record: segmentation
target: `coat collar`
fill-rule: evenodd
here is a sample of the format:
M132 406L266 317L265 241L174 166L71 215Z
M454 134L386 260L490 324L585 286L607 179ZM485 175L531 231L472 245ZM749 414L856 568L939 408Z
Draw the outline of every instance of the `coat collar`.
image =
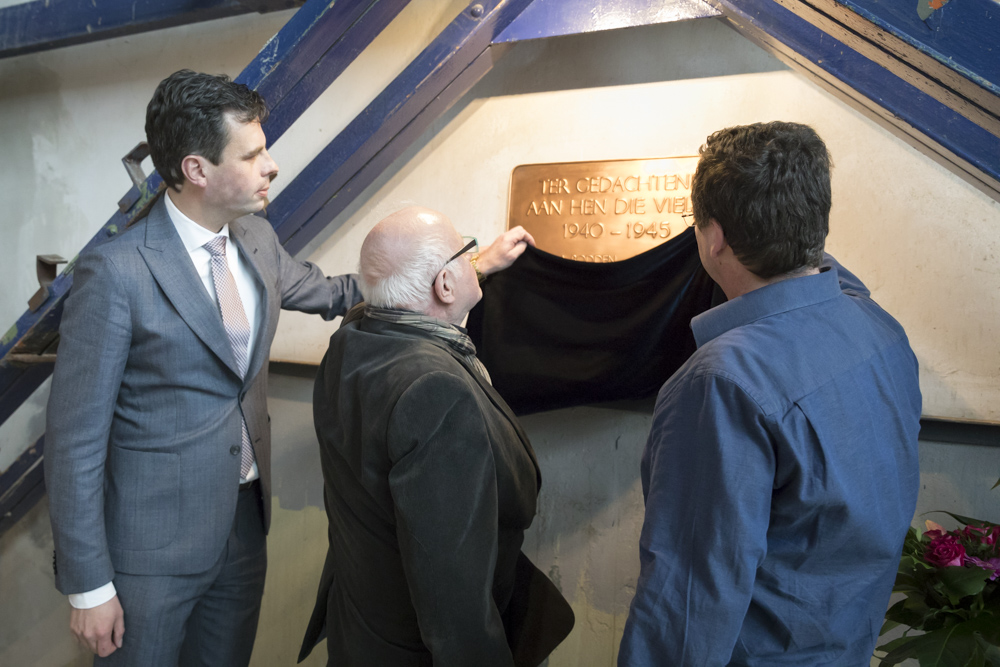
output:
M698 348L731 330L789 311L810 306L823 301L842 297L837 271L824 268L820 273L786 279L754 290L710 309L692 319L691 326Z

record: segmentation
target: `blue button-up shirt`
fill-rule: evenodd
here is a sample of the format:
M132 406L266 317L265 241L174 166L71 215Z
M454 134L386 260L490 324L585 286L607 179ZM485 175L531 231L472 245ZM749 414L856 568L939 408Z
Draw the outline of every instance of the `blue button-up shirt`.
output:
M640 472L647 507L640 542L641 571L619 654L619 666L661 665L868 666L883 619L907 529L915 509L919 478L917 448L921 402L916 361L902 327L873 301L863 284L830 259L819 274L788 279L744 294L697 317L691 323L699 349L660 390Z

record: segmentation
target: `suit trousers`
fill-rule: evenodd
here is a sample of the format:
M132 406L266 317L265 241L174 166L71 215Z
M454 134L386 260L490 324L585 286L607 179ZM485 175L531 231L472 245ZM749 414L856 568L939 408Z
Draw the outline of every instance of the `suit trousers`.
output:
M266 549L260 483L240 491L234 522L221 556L208 571L191 575L136 575L116 573L114 581L124 614L123 646L106 658L95 657L95 667L141 666L148 667L244 666L249 664L257 628L266 573Z

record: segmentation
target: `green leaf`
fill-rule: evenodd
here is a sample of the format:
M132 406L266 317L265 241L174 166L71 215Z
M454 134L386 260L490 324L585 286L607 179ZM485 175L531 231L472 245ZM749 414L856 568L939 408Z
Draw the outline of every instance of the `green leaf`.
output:
M877 648L878 651L886 652L887 655L880 657L880 663L882 667L891 667L908 658L905 657L895 659L891 658L893 652L898 650L919 638L919 636L903 636L892 641Z
M991 571L976 567L967 567L952 566L943 568L939 572L939 581L943 584L946 593L952 600L953 604L957 604L959 599L972 595L976 595L983 591L987 581L991 575Z
M979 642L976 642L972 656L970 660L967 664L968 667L986 667L987 664L984 651Z
M887 619L884 623L880 631L879 636L883 635L887 632L891 630L904 624L898 621L890 620L887 612Z
M995 614L988 612L983 612L963 625L991 645L996 645L1000 644L1000 619Z
M978 646L971 632L962 632L960 624L915 637L909 642L894 648L883 658L882 665L895 665L907 659L917 659L922 667L967 667Z
M977 633L974 635L976 640L983 652L985 664L991 667L1000 667L1000 649L995 645L990 643Z
M980 526L989 525L994 525L989 522L952 513L947 511L938 510L927 513L943 513L948 515L960 522L966 525ZM999 479L997 483L1000 483Z
M932 611L932 606L928 604L922 592L916 592L903 599L903 608L909 612L924 616Z
M993 633L997 632L998 625L996 616L986 613L970 621L957 624L918 636L901 638L878 648L889 652L882 659L882 665L886 667L898 664L907 659L917 659L922 667L1000 667L1000 656Z

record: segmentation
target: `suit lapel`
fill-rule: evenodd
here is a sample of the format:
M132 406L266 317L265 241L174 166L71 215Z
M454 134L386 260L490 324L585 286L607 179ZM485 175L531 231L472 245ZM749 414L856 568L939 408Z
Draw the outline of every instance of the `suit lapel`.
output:
M277 283L274 272L269 264L265 262L257 244L245 225L238 220L230 224L230 235L261 288L263 297L261 304L262 310L253 353L245 378L248 382L253 379L269 356L270 343L275 333L279 311Z
M536 472L536 482L539 488L541 484L540 471L536 457L527 435L523 430L518 419L493 386L464 357L442 342L441 346L448 350L467 370L476 381L493 403L504 415L514 429L531 460Z
M213 351L233 373L239 375L238 368L217 306L211 299L195 269L188 253L167 214L162 198L151 211L147 219L145 245L139 247L139 251L157 283L180 316L205 345Z
M376 331L385 335L395 335L410 338L418 337L444 350L466 369L470 376L474 379L497 409L501 412L514 430L533 465L536 473L536 483L538 489L541 485L541 477L537 459L529 440L518 419L495 389L473 366L464 356L460 354L445 342L432 334L409 326L368 318L364 318L365 322Z

